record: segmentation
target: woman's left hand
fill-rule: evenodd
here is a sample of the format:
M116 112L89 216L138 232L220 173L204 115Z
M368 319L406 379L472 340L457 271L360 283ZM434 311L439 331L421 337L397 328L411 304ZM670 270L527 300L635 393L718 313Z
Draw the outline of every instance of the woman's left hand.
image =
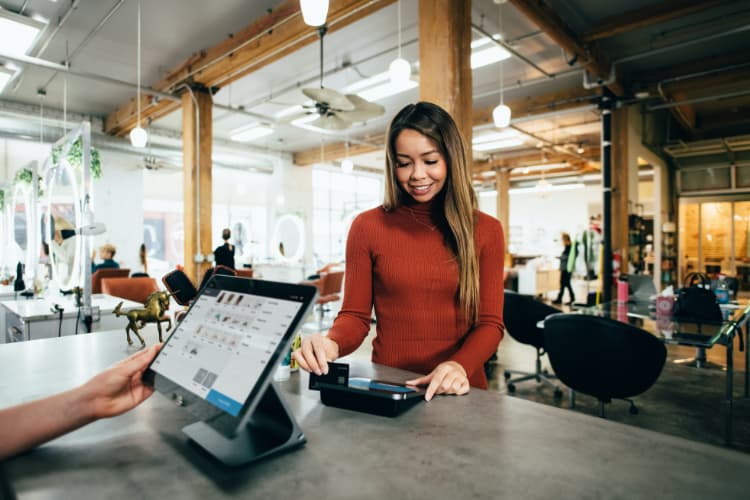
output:
M462 395L469 392L470 386L466 372L462 365L454 361L447 361L440 364L428 375L412 380L406 381L406 384L421 386L428 385L425 396L425 401L430 401L435 394L447 394Z

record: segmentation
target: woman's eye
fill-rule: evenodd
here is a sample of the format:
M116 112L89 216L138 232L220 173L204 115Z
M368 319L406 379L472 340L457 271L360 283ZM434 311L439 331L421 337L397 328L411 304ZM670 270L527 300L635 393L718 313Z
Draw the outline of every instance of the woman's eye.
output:
M397 165L399 167L406 167L410 165L410 162L398 162Z
M433 165L438 163L438 160L425 160L425 163L428 165Z

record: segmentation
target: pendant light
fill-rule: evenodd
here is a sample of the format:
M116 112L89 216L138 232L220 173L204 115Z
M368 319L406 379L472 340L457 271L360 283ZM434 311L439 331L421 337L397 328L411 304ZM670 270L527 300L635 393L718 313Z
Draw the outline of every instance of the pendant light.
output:
M137 126L130 131L130 140L133 147L140 148L145 148L148 138L148 133L141 126L141 3L139 0L138 5L137 38Z
M347 174L352 172L354 168L354 163L349 157L349 143L348 138L345 144L345 158L341 162L341 168L342 172L347 173Z
M326 21L329 4L329 0L300 0L300 7L302 12L303 20L308 26L318 27L324 25Z
M499 61L499 75L500 97L500 103L493 111L493 119L494 125L498 128L504 128L509 126L511 118L511 110L508 106L504 104L503 81L503 61ZM502 5L499 6L498 27L501 37L502 35L502 18L501 13L502 9Z
M389 76L392 83L402 83L409 80L411 76L411 64L401 56L401 47L402 43L401 36L401 1L399 0L397 9L398 13L398 57L389 64Z

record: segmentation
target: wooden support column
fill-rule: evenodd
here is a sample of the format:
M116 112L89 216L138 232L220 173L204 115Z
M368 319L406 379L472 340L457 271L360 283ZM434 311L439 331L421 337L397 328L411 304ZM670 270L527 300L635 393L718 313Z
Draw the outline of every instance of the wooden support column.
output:
M419 26L420 90L420 100L432 102L441 106L453 117L470 149L472 138L472 77L470 65L471 21L471 0L419 0Z
M629 181L629 150L628 127L628 109L623 107L612 110L612 191L611 234L612 248L613 252L619 250L622 259L621 264L621 271L626 274L628 270L628 249Z
M497 213L497 217L501 222L505 235L505 249L507 254L508 249L509 235L510 231L509 226L509 201L510 175L511 169L505 168L496 169Z
M195 88L182 94L183 166L184 230L184 271L198 286L205 271L211 263L205 261L205 256L212 253L212 235L211 231L212 207L212 97L206 88ZM196 262L196 254L202 255L203 262ZM196 129L199 133L196 137Z

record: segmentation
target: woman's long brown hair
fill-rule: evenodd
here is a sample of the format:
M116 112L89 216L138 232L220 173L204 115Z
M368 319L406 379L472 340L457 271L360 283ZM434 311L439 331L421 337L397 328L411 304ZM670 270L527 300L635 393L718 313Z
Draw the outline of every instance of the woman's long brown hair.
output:
M403 130L408 129L414 130L433 140L445 160L448 173L445 185L439 199L442 199L444 216L448 231L446 235L449 245L457 258L459 270L459 302L470 323L474 324L478 322L479 312L479 271L474 238L475 214L477 207L477 198L472 186L467 157L467 149L463 138L455 122L447 112L437 105L427 102L420 102L406 106L400 111L391 122L387 136L387 144L384 207L388 212L402 205L409 198L396 181L396 139Z

